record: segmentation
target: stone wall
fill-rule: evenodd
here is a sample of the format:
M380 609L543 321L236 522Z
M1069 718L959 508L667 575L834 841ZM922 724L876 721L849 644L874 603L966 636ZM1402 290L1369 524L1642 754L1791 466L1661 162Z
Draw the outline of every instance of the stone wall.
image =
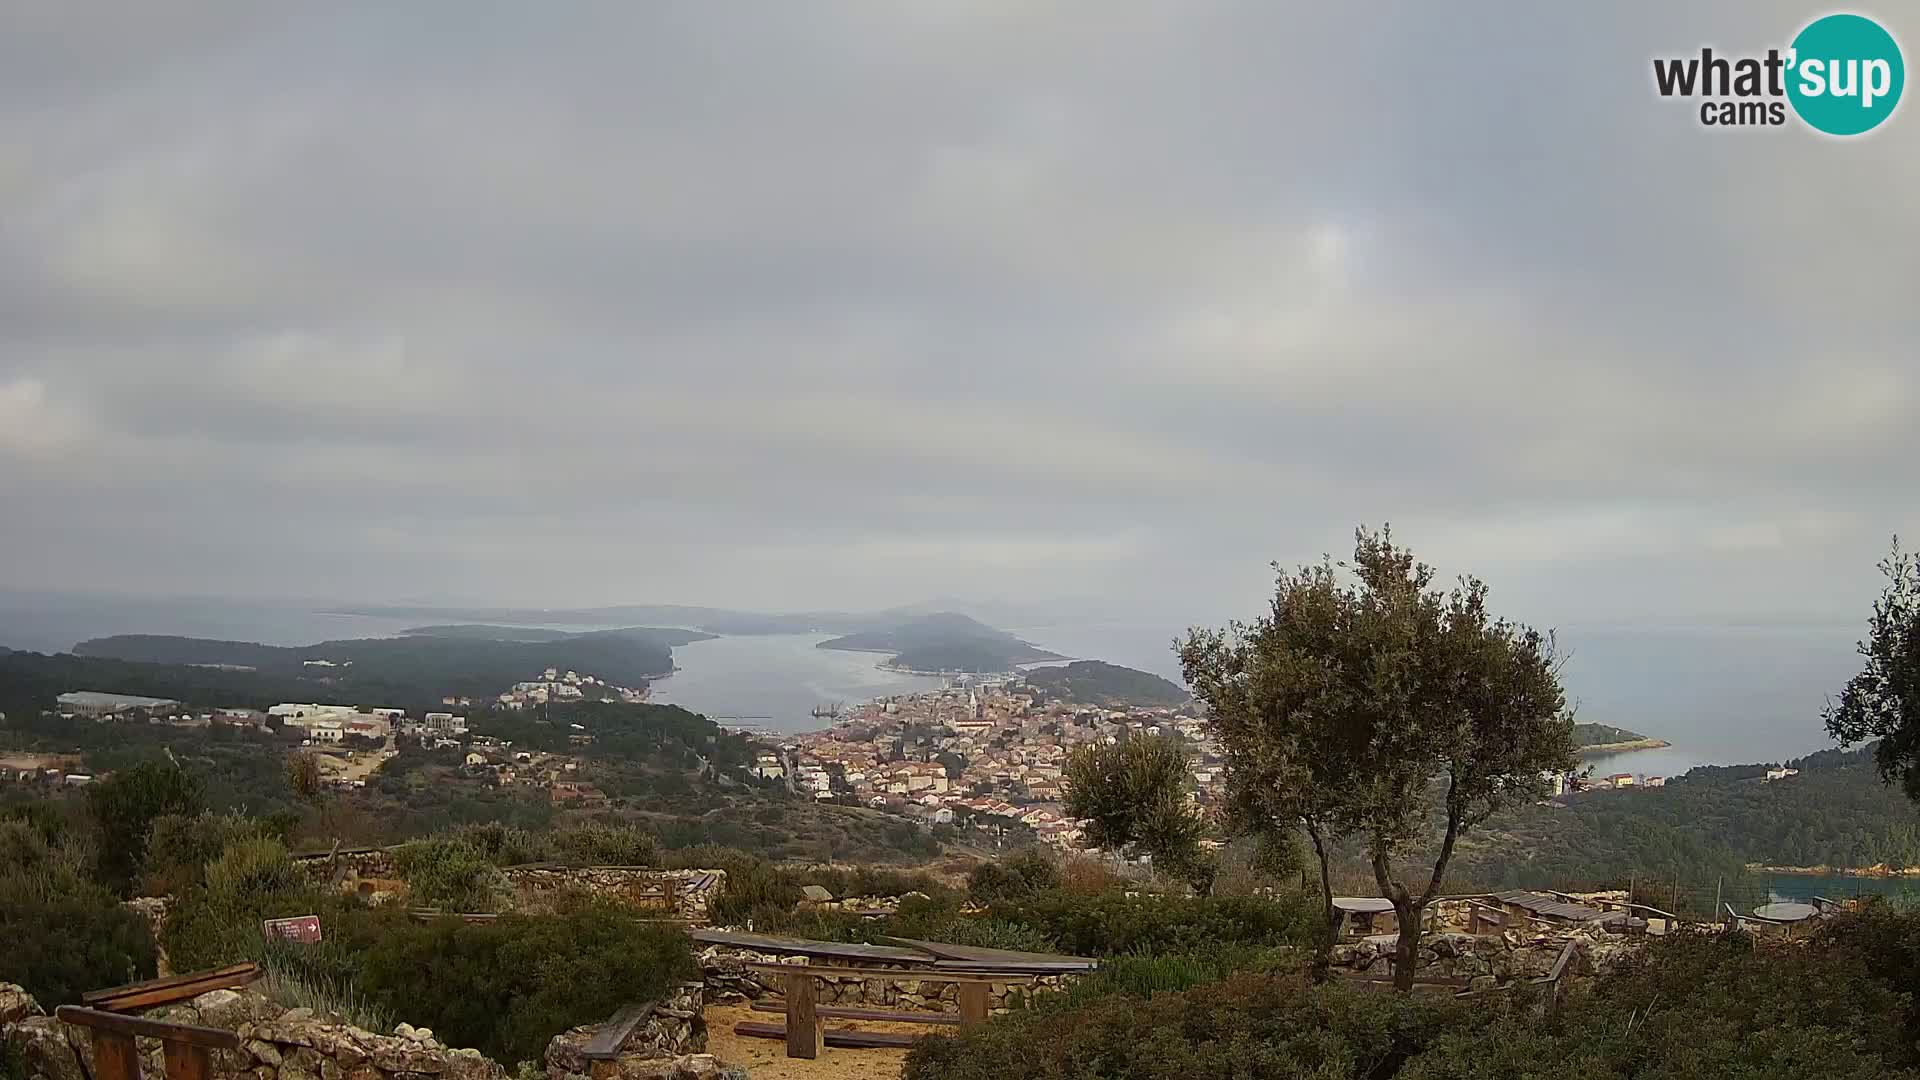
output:
M149 1019L235 1030L243 1042L238 1050L213 1052L213 1080L427 1080L505 1080L505 1069L476 1050L448 1048L435 1040L431 1031L400 1024L392 1035L376 1034L303 1009L287 1009L252 991L216 990L180 1004L148 1012ZM63 1024L42 1012L18 987L0 984L0 1038L17 1052L28 1080L87 1080L94 1076L90 1035L85 1029ZM142 1073L157 1080L165 1075L161 1042L141 1037Z
M680 1058L704 1053L707 1043L702 982L690 982L677 985L620 1047L618 1057L611 1060L588 1060L582 1052L603 1025L580 1026L553 1038L545 1051L544 1062L549 1080L612 1080L635 1075L645 1061L644 1069L655 1069L658 1059Z
M502 873L514 892L516 905L537 905L541 897L561 890L578 890L616 900L641 903L644 893L656 893L663 882L674 882L675 901L673 916L700 924L708 922L709 903L723 891L725 870L677 869L619 866L569 867L545 864L502 867ZM313 875L323 875L345 891L356 891L363 883L380 894L394 890L397 873L393 848L347 850L334 855L304 855L295 860Z
M675 902L673 916L701 924L708 922L710 903L724 888L727 873L723 870L680 869L674 870L634 867L561 867L534 865L503 868L503 872L521 903L535 903L542 895L564 890L582 890L605 898L638 903L649 892L656 892L665 883L672 883Z
M1490 988L1549 974L1570 940L1577 949L1562 977L1581 977L1608 969L1618 958L1639 947L1639 941L1595 928L1543 934L1506 933L1473 935L1459 932L1428 933L1422 937L1417 978L1467 978L1469 990ZM1332 956L1333 966L1358 971L1376 971L1383 978L1390 971L1394 945L1389 941L1362 940L1335 945Z
M830 958L809 958L786 954L769 954L734 946L710 945L699 953L708 1003L732 1003L755 1000L785 993L781 976L748 968L748 963L805 963L818 967L849 967L849 977L822 975L815 978L816 1001L820 1004L869 1007L906 1011L921 1010L954 1013L958 1011L958 985L938 979L936 972L908 964L860 964L860 968L908 972L925 971L926 979L874 980L856 977L850 966ZM1064 988L1076 976L1067 974L1042 976L1032 985L991 985L989 992L989 1009L995 1013L1008 1010L1010 996L1051 993Z

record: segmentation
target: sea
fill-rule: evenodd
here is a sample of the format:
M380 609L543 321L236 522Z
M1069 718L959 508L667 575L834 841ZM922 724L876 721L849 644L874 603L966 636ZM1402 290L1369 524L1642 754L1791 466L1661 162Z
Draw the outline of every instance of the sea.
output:
M1859 666L1853 643L1859 629L1845 626L1573 626L1559 627L1563 683L1579 720L1610 724L1664 740L1670 747L1589 758L1599 771L1674 776L1696 765L1782 762L1833 746L1820 722L1820 710ZM675 648L676 673L654 684L654 699L773 730L802 730L817 725L814 710L939 687L942 679L883 671L877 654L818 649L818 635L721 637ZM198 598L136 598L0 589L0 646L47 652L64 650L89 637L128 633L174 634L295 645L339 638L389 636L431 619L332 614L324 601L238 601ZM1027 641L1070 657L1100 659L1181 680L1173 643L1187 628L1179 624L1062 619L1008 628ZM557 629L605 629L538 622Z

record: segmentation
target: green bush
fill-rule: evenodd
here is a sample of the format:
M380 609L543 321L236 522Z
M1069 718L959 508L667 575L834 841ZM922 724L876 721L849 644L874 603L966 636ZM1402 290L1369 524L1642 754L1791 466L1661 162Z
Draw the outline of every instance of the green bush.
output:
M1079 1007L1101 997L1119 995L1148 998L1156 994L1178 992L1226 979L1240 972L1280 974L1300 969L1301 956L1289 947L1218 946L1189 952L1117 956L1104 959L1096 972L1073 982L1065 992L1040 998L1049 1007Z
M1292 895L1278 900L1250 897L1183 898L1110 894L1087 896L1056 890L1011 903L993 905L988 912L993 918L1026 926L1070 954L1096 956L1186 951L1224 945L1273 946L1307 942L1311 918L1302 903Z
M990 904L1021 900L1040 892L1058 888L1061 883L1059 871L1050 857L1036 848L1028 848L1002 859L978 864L969 876L967 891L970 898L979 903Z
M264 823L238 814L199 813L194 815L164 814L154 819L150 827L141 872L142 891L148 895L167 895L176 894L203 883L207 866L219 858L228 845L238 840L270 837L273 831Z
M396 871L407 882L410 899L417 905L436 907L455 912L483 913L499 911L505 904L510 893L504 876L482 848L463 837L443 837L409 843L398 849L395 857Z
M99 878L122 895L130 891L137 873L145 859L146 846L152 823L164 814L199 814L204 802L204 783L171 761L149 761L119 771L87 788L87 805L99 838Z
M1575 1076L1605 1080L1633 1078L1750 1077L1771 1080L1812 1080L1920 1077L1913 1032L1902 1023L1912 999L1877 979L1849 946L1757 948L1743 936L1668 941L1623 971L1574 987L1560 1007L1545 1017L1522 1001L1487 1000L1485 1022L1472 1029L1444 1033L1399 1074L1405 1080L1522 1080L1544 1076Z
M636 826L589 824L552 833L550 847L552 860L578 866L654 866L660 861L658 843L652 834Z
M431 1027L449 1045L476 1047L502 1061L539 1059L551 1037L573 1026L603 1020L623 1004L661 997L675 981L699 977L684 932L633 920L630 913L611 906L594 906L558 916L505 915L491 923L471 924L452 918L399 926L365 954L359 984L369 998L416 1023Z
M22 985L46 1008L78 1002L82 993L153 976L157 957L150 931L143 919L121 907L110 891L75 874L52 855L39 867L0 870L0 980Z
M1391 1076L1402 1061L1451 1026L1472 1025L1472 1010L1454 1002L1309 985L1302 976L1242 975L1180 993L1164 993L1145 999L1111 994L1078 1008L1047 1008L1018 1011L958 1037L923 1040L908 1056L902 1080L1092 1080L1117 1076L1137 1080L1191 1080L1200 1077L1342 1080Z

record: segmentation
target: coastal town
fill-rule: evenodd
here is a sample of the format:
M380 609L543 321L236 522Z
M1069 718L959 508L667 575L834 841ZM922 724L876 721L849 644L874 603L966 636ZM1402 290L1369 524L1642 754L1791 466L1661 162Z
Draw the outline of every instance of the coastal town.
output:
M1217 804L1224 792L1223 762L1206 724L1188 707L1099 707L1047 699L1014 675L952 679L940 691L876 699L819 732L777 736L778 746L759 754L755 771L821 801L848 802L901 814L922 822L993 833L1028 832L1051 847L1072 848L1082 839L1082 829L1064 811L1063 775L1068 756L1076 747L1116 739L1128 733L1176 735L1190 743L1193 785L1188 797L1203 809Z

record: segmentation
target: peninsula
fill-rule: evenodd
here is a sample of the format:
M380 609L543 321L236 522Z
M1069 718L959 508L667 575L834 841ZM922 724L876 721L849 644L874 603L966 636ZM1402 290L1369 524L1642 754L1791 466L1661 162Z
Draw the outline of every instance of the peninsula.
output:
M1021 665L1069 659L1030 644L1013 635L958 613L944 612L903 619L886 628L849 634L820 642L818 648L891 654L880 666L889 670L919 674L984 673L1009 672Z
M1574 724L1574 746L1579 754L1598 754L1670 747L1668 742L1621 728L1595 723Z

